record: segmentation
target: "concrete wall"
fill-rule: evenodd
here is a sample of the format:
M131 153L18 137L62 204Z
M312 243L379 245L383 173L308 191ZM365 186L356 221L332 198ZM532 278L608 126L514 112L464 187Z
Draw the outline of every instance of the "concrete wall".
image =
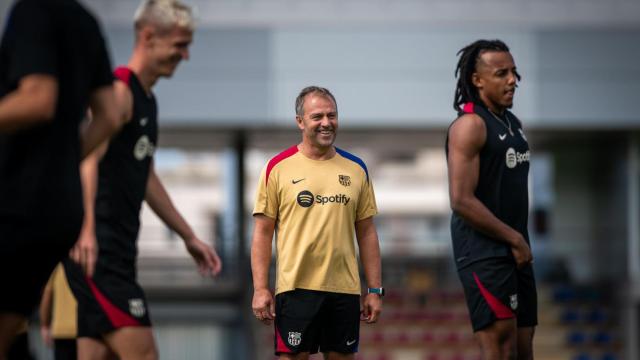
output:
M394 126L442 128L455 116L451 106L454 83L453 73L458 49L478 38L502 38L509 44L524 78L516 98L516 113L531 127L640 128L640 119L634 105L640 102L640 14L640 2L628 0L512 1L481 0L476 2L435 0L362 1L356 0L316 2L309 0L230 1L226 0L186 0L196 7L199 28L192 50L192 61L182 65L171 82L162 81L157 88L163 119L168 123L203 123L211 125L264 125L289 123L292 118L293 101L300 88L309 84L325 85L334 91L338 99L344 126ZM138 2L127 0L82 0L98 15L106 30L115 63L126 62L132 46L132 17ZM9 0L0 0L0 18L6 18Z
M337 97L343 126L396 126L442 128L456 115L451 106L454 87L454 71L457 50L478 38L501 38L510 45L523 80L516 96L515 111L529 127L618 128L640 128L640 118L633 104L640 103L640 44L640 29L590 30L539 30L502 28L479 31L470 29L419 27L354 27L336 26L329 29L313 27L259 28L202 28L197 31L190 61L181 65L171 81L162 80L157 87L162 119L168 123L203 123L211 125L250 125L289 124L293 117L293 103L298 91L308 84L318 84L330 88ZM118 27L107 30L115 64L126 62L131 51L133 34L129 27Z

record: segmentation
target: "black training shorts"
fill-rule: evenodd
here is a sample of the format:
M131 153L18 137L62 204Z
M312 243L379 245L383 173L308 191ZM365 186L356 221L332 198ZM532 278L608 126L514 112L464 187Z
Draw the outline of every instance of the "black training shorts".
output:
M515 262L511 257L497 257L477 261L457 271L463 286L471 320L474 332L480 330L490 325L497 320L516 318L518 327L529 327L537 325L537 296L535 280L532 266L528 265L521 269L517 269Z
M360 296L358 295L299 289L278 294L276 298L275 341L275 354L308 352L312 353L323 352L354 353L358 351L359 337L360 305Z
M70 286L78 304L77 311L78 337L88 337L100 339L105 334L123 327L134 326L150 327L151 325L146 297L142 289L136 281L134 274L124 271L113 263L106 267L100 259L97 263L93 278L87 278L80 267L70 260L64 261L65 271Z

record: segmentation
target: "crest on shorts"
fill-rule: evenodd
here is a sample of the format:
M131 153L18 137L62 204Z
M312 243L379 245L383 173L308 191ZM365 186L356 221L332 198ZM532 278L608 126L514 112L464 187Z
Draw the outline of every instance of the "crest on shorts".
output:
M344 186L350 186L351 184L350 176L344 175L339 175L339 183Z
M517 294L512 294L514 295L510 295L510 306L512 310L516 310L518 306L518 299Z
M289 332L288 335L288 343L292 346L296 346L300 345L301 341L301 333L297 332Z
M138 317L143 317L145 314L145 308L144 303L142 299L129 299L129 311L133 316Z

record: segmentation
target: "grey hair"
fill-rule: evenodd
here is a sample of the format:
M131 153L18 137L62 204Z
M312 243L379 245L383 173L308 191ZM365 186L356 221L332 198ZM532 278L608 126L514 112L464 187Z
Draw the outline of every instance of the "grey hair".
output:
M312 93L327 97L331 99L334 103L336 107L336 113L337 111L337 103L332 93L327 89L322 87L314 86L308 86L301 90L299 94L296 99L295 106L296 115L300 116L304 116L304 109L303 109L305 98L307 95Z
M184 27L192 31L195 29L195 21L193 16L191 7L178 0L143 0L134 15L134 25L137 32L146 25L155 25L161 30L168 30L176 26Z

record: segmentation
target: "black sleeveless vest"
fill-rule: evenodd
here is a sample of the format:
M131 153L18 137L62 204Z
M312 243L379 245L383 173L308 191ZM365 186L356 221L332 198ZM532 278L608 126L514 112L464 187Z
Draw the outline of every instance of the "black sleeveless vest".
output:
M520 122L511 112L505 110L504 119L500 119L495 116L483 105L471 103L466 103L460 115L467 113L475 113L483 119L486 127L486 141L480 153L480 166L478 183L474 195L500 220L522 234L529 244L528 225L528 185L529 161L530 153L528 143ZM491 257L512 256L509 246L474 229L464 219L454 212L451 221L451 230L454 254L457 267L462 268L475 261ZM448 138L447 136L446 149L448 157ZM511 127L511 133L508 129L509 123Z
M134 73L129 68L121 67L114 71L115 76L128 85L133 95L133 109L132 118L110 142L107 152L100 162L95 210L96 220L96 230L101 256L113 255L131 260L137 255L136 241L140 227L139 213L145 196L149 171L157 142L157 104L153 94L147 94Z

